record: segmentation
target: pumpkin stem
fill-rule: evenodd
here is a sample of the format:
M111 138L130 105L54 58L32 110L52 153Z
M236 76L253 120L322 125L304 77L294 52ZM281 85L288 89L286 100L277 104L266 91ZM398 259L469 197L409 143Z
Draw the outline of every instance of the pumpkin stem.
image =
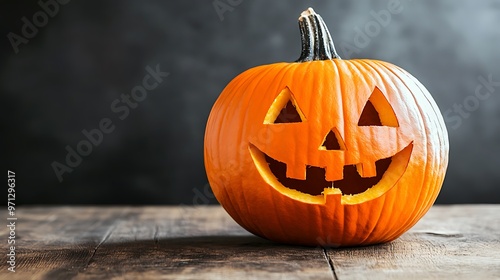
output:
M303 12L299 18L299 26L301 35L302 47L301 57L295 62L302 62L318 60L323 60L340 59L340 58L335 49L332 38L324 21L320 15L315 12L312 8L309 8Z

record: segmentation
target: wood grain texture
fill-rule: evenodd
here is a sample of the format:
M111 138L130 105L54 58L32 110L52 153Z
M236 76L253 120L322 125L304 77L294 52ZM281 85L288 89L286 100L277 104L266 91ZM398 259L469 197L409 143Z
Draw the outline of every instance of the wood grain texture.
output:
M359 248L313 248L278 244L253 236L242 229L218 206L194 207L25 207L18 210L16 273L7 272L7 263L2 261L0 265L0 279L225 279L440 279L444 278L467 279L500 279L500 205L479 205L475 206L436 206L409 232L391 243ZM0 233L6 238L8 232L2 229ZM5 242L2 250L8 252ZM6 212L0 211L5 218Z
M214 279L331 279L332 274L321 248L307 248L281 245L253 236L242 229L219 207L87 207L25 208L18 211L19 222L18 237L18 261L15 274L8 272L6 264L2 262L0 279Z
M339 279L500 279L500 205L492 206L434 206L428 214L413 228L395 241L385 244L360 248L349 248L328 250L328 256Z

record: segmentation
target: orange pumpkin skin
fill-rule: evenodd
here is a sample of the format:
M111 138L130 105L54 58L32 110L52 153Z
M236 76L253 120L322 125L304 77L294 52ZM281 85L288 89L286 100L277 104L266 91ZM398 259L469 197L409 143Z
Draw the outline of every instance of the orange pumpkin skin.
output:
M353 246L387 242L395 239L409 229L427 212L437 197L444 179L448 161L448 136L442 116L428 91L410 74L398 67L382 61L328 59L291 63L279 63L252 68L239 75L227 85L212 108L206 127L204 153L206 170L211 187L218 201L235 221L253 234L278 242L317 246ZM277 181L267 164L265 155L286 164L286 176L299 180L306 180L306 169L312 166L325 168L327 180L342 179L342 169L349 165L361 166L358 172L368 178L376 174L373 162L392 156L391 163L377 184L363 192L352 195L342 194L338 188L325 188L322 193L313 195L289 188ZM367 102L376 90L388 101L396 118L397 125L359 126L359 119ZM266 120L283 91L289 94L303 121L290 123L271 123ZM326 136L334 127L340 139L343 150L326 150L320 148Z

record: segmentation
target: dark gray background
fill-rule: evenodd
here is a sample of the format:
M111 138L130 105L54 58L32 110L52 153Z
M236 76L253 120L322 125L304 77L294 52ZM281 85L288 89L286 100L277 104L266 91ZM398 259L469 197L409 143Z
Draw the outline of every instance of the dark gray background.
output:
M443 0L435 1L401 0L402 13L392 16L390 23L371 38L368 44L349 56L340 46L355 45L356 28L363 29L374 17L369 13L386 9L387 1L263 1L244 1L219 16L213 6L213 1L72 1L60 8L59 12L26 44L21 44L16 55L6 35L12 32L21 35L23 15L31 20L34 13L42 9L35 1L2 1L1 13L2 49L0 56L0 87L2 99L2 124L3 168L17 171L17 202L27 204L162 204L215 202L209 193L203 162L203 139L205 124L211 107L224 86L239 73L253 66L296 59L300 51L297 17L309 5L324 17L342 57L380 59L399 65L413 74L429 89L442 111L452 110L454 105L469 102L476 107L462 117L451 111L447 119L451 147L449 169L438 203L500 203L500 87L496 85L489 97L474 104L474 91L480 84L479 76L500 81L500 1ZM51 166L54 161L64 163L67 145L74 147L85 138L81 131L95 129L104 117L111 118L116 127L72 172L63 175L63 181L59 182ZM141 84L148 65L157 66L171 74L135 108L125 120L119 120L109 105L123 93L129 94L133 87Z

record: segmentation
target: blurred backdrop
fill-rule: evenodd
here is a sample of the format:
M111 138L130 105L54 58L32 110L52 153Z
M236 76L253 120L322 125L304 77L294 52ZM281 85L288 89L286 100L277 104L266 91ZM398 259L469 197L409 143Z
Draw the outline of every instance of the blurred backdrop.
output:
M195 204L216 202L208 186L203 163L203 140L205 124L212 105L226 84L240 72L257 65L297 59L301 50L297 19L300 13L310 5L323 16L333 35L339 54L344 58L375 58L399 65L417 77L431 92L445 116L450 138L450 162L446 179L437 203L500 203L500 0L377 1L276 1L254 0L112 1L43 0L39 1L2 1L0 10L1 18L0 88L2 100L2 169L15 171L17 176L17 204Z

